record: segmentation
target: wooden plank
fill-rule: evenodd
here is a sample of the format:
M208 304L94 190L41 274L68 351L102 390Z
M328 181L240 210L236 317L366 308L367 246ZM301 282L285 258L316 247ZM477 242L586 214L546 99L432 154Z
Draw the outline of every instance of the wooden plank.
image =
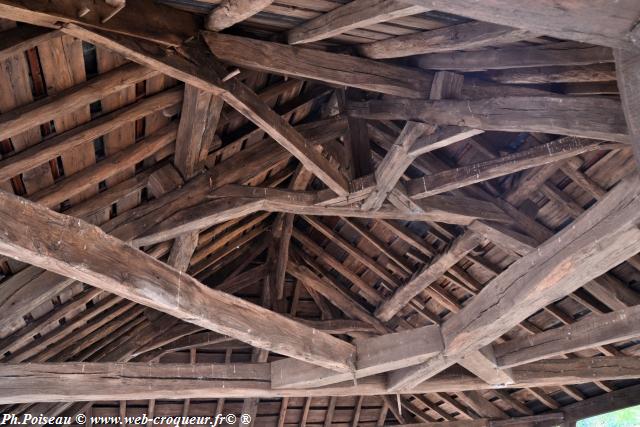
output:
M21 54L25 51L35 47L40 44L61 35L58 31L46 28L27 25L22 25L13 29L2 31L0 34L2 37L0 41L0 61L5 60L14 55Z
M224 293L209 289L192 278L134 249L100 230L81 221L56 213L7 193L0 193L3 222L7 229L3 235L0 251L6 255L46 268L58 273L69 275L84 282L182 319L276 352L323 364L326 368L349 371L351 366L352 346L327 334L317 332L296 322ZM270 339L268 330L272 331L275 324L280 331L291 328L292 336L300 337L305 336L314 341L303 344L304 349L297 344L276 338ZM31 231L25 234L22 227L28 227ZM155 277L152 282L144 277ZM79 251L73 248L84 248Z
M343 6L338 7L290 30L287 34L289 44L297 44L313 42L333 37L353 29L365 27L406 16L415 15L427 11L425 8L409 5L404 2L396 0L355 0Z
M133 122L147 115L179 103L182 98L182 89L172 89L147 98L142 99L128 106L99 117L89 122L47 139L36 145L23 150L0 161L0 180L9 179L45 163L59 156L78 145L88 143L128 122Z
M640 111L639 107L640 103L640 53L637 51L630 51L619 49L615 49L614 54L616 61L617 78L621 96L624 111L631 138L631 145L637 162L640 166Z
M559 97L555 96L527 97L514 97L507 96L499 98L467 101L450 100L424 101L404 99L390 99L382 101L353 102L349 104L349 114L366 119L391 120L409 120L448 125L464 126L475 129L515 132L539 132L613 141L626 143L630 142L629 131L623 117L621 104L616 100L591 97Z
M245 20L258 13L273 3L273 0L222 0L218 5L208 16L205 24L205 28L211 31L221 31L236 24Z
M420 98L430 90L431 79L429 75L410 68L385 64L374 61L342 54L337 54L299 47L295 47L224 34L206 33L204 37L212 52L219 58L239 66L260 71L322 81L334 85L346 86L393 95Z
M512 384L514 380L509 370L503 367L497 366L496 360L491 347L487 347L480 351L476 351L467 355L462 360L458 361L460 365L486 382L492 385L501 385Z
M100 182L132 167L139 162L174 142L177 134L177 126L174 122L145 139L144 142L132 145L103 160L76 173L60 180L53 185L32 195L31 199L48 207L53 207L57 204L95 186Z
M61 116L68 110L69 106L84 107L108 95L119 91L131 85L154 76L159 73L136 64L126 64L110 72L98 76L84 83L76 85L39 100L14 109L5 113L0 116L0 139L6 139L25 131L35 125L44 123Z
M484 22L471 22L419 33L395 37L359 46L359 51L363 56L374 59L385 59L439 52L462 50L471 50L487 46L493 46L512 43L536 37L527 31Z
M640 305L605 314L593 315L574 323L537 334L494 345L494 349L498 365L502 367L509 367L582 350L601 346L612 343L629 340L640 336Z
M617 2L614 9L608 0L592 0L576 3L571 0L562 0L553 3L543 2L533 6L525 0L493 0L480 4L472 0L456 0L452 1L432 0L407 0L408 3L483 21L525 29L538 34L543 34L562 39L572 40L606 46L633 49L638 47L631 38L631 33L637 22L637 18L640 14L640 6L635 0L625 0Z
M533 148L482 162L472 164L410 180L407 184L407 190L410 197L415 198L427 197L449 191L455 190L470 185L523 170L567 159L581 154L607 148L606 144L602 145L601 141L570 137L565 137Z
M444 253L438 255L418 273L394 293L392 297L383 302L377 309L375 314L380 320L388 321L404 307L414 298L440 278L445 272L458 262L472 250L481 243L481 238L473 232L467 232L456 239Z
M635 175L623 181L604 198L576 221L571 228L567 228L529 254L515 262L506 270L490 282L464 309L450 317L443 325L446 348L444 353L417 367L394 372L391 376L391 388L396 390L420 382L445 368L459 358L490 343L541 308L567 295L638 252L638 229L634 224L639 213L634 211L640 207L639 176ZM532 269L531 265L544 266Z
M589 45L572 42L559 42L540 45L519 47L511 47L462 52L452 52L429 54L416 58L415 64L423 69L436 70L478 71L538 67L577 66L615 62L610 48Z
M463 403L471 408L482 417L493 419L504 419L509 417L502 410L482 396L482 394L476 391L466 391L459 394L458 397Z

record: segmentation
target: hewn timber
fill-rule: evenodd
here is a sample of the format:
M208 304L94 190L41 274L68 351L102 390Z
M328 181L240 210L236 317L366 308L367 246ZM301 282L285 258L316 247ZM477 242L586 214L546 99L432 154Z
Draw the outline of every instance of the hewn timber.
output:
M616 61L617 79L625 115L631 138L631 143L636 160L640 166L640 53L638 50L634 51L630 51L619 49L615 49L614 54Z
M222 99L207 92L202 91L188 84L184 87L184 99L181 111L181 115L176 142L175 158L174 163L185 180L191 179L202 165L211 147L223 105Z
M276 113L249 88L235 78L222 82L224 68L199 40L194 40L188 44L183 44L180 51L189 56L188 61L184 55L149 42L133 39L129 37L94 31L75 25L69 24L63 31L78 38L115 51L134 61L142 64L214 95L218 95L226 102L263 130L301 161L303 165L338 194L346 194L348 187L347 179L325 158L308 143L289 123Z
M473 0L407 0L408 3L483 21L524 29L540 35L547 35L562 39L572 40L606 46L627 49L638 49L637 45L631 38L631 33L637 23L637 19L640 14L640 5L634 0L621 0L613 8L608 0L592 0L577 2L570 0L563 0L552 2L539 2L532 4L525 0L491 0L480 3Z
M272 362L271 366L272 388L295 388L302 389L319 387L365 377L402 367L415 365L426 359L425 355L438 353L442 347L442 342L438 326L433 325L392 333L357 341L356 350L357 359L355 373L339 373L302 362L292 359L284 359Z
M573 83L616 82L616 71L613 64L595 64L595 65L560 67L545 67L525 68L506 70L495 70L486 72L484 76L496 82L507 84L539 84L562 83Z
M439 52L462 50L471 50L487 46L492 46L517 42L529 38L536 37L527 31L484 22L471 22L419 33L395 37L359 46L359 50L364 56L374 59L384 59Z
M89 12L84 14L79 13L88 5L82 0L57 1L53 2L46 0L2 0L0 4L0 15L4 18L46 27L59 27L59 23L74 23L149 40L169 46L177 46L186 40L196 35L199 27L198 19L193 14L182 11L148 0L139 0L127 3L125 7L105 22L105 18L113 14L114 7L104 2L91 2Z
M355 0L343 6L338 7L288 31L288 44L294 44L307 43L330 38L356 28L361 28L406 16L415 15L427 11L425 8L408 4L400 0Z
M2 238L0 242L0 253L84 282L187 321L272 351L320 364L330 369L349 371L352 365L352 346L327 334L321 333L275 313L227 294L208 288L190 277L106 234L101 230L82 221L53 212L41 206L4 192L0 196L0 214L2 218ZM271 336L275 330L290 331L286 336L297 337L294 342L284 337ZM299 337L306 337L305 342L301 342Z
M629 340L640 336L640 306L635 306L610 313L590 316L572 324L550 330L537 334L494 345L494 349L497 362L500 367L510 367L586 349L599 347L607 344Z
M402 285L393 295L377 308L375 316L382 320L387 321L396 314L409 303L409 301L418 295L442 276L448 270L482 242L482 238L472 232L467 232L456 239L444 253L438 255L408 282Z
M413 198L423 198L457 189L480 182L535 167L562 160L592 151L606 149L607 145L600 141L570 137L564 137L536 147L486 161L460 167L411 180L407 184L407 191L409 196Z
M442 328L445 341L445 351L424 364L416 367L393 372L390 379L391 388L397 390L415 385L441 371L470 352L482 348L543 307L567 295L640 251L640 229L636 226L640 215L640 176L635 174L620 183L586 213L576 220L571 227L565 229L530 253L517 261L501 274L492 280L468 305L445 321Z
M214 55L219 58L239 66L260 71L322 81L331 84L358 88L366 90L413 98L423 98L429 92L432 79L429 75L414 69L387 64L347 55L331 53L302 47L296 47L225 34L205 33L204 38Z
M630 407L636 405L640 404L640 385L635 385L587 399L567 406L561 409L569 426L570 424L579 420Z
M224 0L208 15L205 26L208 30L215 31L220 31L242 21L249 18L262 10L271 4L274 0Z
M353 396L365 396L395 394L387 389L385 376L381 375L360 379L356 385L351 381L331 386L307 389L272 389L270 383L270 364L197 364L97 363L69 362L58 363L0 364L0 404L38 402L92 401L195 398L241 398ZM637 378L640 367L640 359L632 357L590 359L556 360L513 368L516 381L513 388L557 385L569 383L577 384L593 381ZM442 374L406 391L410 394L445 392L453 393L472 390L491 389L489 385L469 374L460 372L451 372Z
M447 100L430 101L403 99L391 99L380 101L354 102L349 104L348 113L356 117L383 120L404 120L421 121L443 125L453 125L485 130L516 132L539 132L613 141L626 143L630 142L629 133L620 102L613 99L589 97L541 96L539 97L504 97L469 101Z
M235 186L227 186L216 191L211 201L178 212L158 224L150 231L134 241L135 245L147 245L171 239L180 234L203 229L225 221L241 217L259 211L280 212L307 215L332 216L387 219L397 219L413 221L431 221L467 225L477 219L483 219L509 223L512 219L490 203L468 198L461 198L450 196L432 197L426 200L420 201L420 211L412 211L384 207L376 211L366 211L353 207L337 207L321 205L318 196L325 193L307 192L299 192L277 189Z
M415 59L415 64L423 69L436 70L479 71L537 67L580 66L603 63L610 63L614 62L612 50L606 47L594 46L572 42L560 42L533 46L500 48L476 51L436 53L420 56Z

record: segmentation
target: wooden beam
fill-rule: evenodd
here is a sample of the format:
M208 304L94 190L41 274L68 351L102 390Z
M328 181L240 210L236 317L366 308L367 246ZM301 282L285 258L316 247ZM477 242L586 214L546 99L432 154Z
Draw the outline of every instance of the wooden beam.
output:
M617 78L624 111L631 138L631 145L637 162L640 168L640 81L640 54L638 50L632 51L617 49L613 51L616 61Z
M434 70L480 71L537 67L578 66L614 62L613 54L610 48L583 44L572 42L560 42L540 45L520 47L512 47L474 51L437 53L424 55L415 59L415 64L423 69Z
M356 0L336 8L296 27L288 31L288 44L295 44L308 43L333 37L353 29L367 27L378 23L392 20L406 16L414 15L428 11L425 8L408 4L399 0Z
M495 70L484 73L483 76L493 81L505 84L539 84L562 83L616 82L616 71L613 64L595 64L595 65L560 67L543 67L503 70Z
M162 399L171 400L182 398L206 399L211 398L246 398L358 396L392 395L396 393L387 390L385 377L381 375L360 379L356 385L351 381L332 386L307 389L273 389L270 384L270 364L192 364L136 363L102 363L68 362L64 363L42 363L0 364L0 404L10 404L48 401L59 402ZM514 368L517 378L522 378L513 387L553 386L568 383L584 383L596 380L630 379L637 378L640 371L640 361L636 358L610 358L555 360L543 363L539 362ZM442 392L453 393L491 388L491 386L468 374L458 373L444 373L411 389L407 389L407 394L420 394ZM631 393L627 396L636 397L637 393Z
M22 54L23 52L35 47L40 44L60 36L59 32L52 29L28 25L22 25L15 28L1 32L2 38L0 41L0 61L3 61L12 56Z
M609 146L600 141L571 137L565 137L530 149L510 154L490 160L460 167L411 180L407 184L408 195L412 198L418 198L427 197L445 192L452 191L473 184L539 166L559 161L592 151L605 149Z
M302 215L356 217L362 218L397 219L412 221L432 221L467 225L478 218L508 223L512 219L491 204L470 198L459 198L451 196L435 196L420 202L421 211L417 212L386 207L374 212L366 212L358 208L325 206L318 203L324 193L308 192L296 192L288 190L255 187L227 186L221 188L209 196L213 200L178 212L156 225L143 236L138 237L132 244L144 246L172 239L181 234L199 230L233 219L260 211L292 213Z
M434 257L429 264L424 267L421 271L412 277L410 281L406 283L395 292L392 297L381 304L376 311L376 317L384 321L388 321L403 308L409 303L409 301L418 295L442 276L448 270L481 243L482 239L473 232L467 232L455 240L445 252Z
M174 163L182 175L183 179L188 180L196 174L199 166L202 167L213 140L223 106L222 98L200 90L186 83L184 90L184 98L178 130Z
M205 33L204 38L211 50L218 58L242 67L266 72L316 80L335 85L353 87L366 90L413 98L423 97L430 89L432 79L429 75L414 69L387 64L347 55L325 52L317 50L280 44L218 33Z
M629 131L625 122L621 105L617 100L591 97L565 97L552 96L530 97L508 97L468 101L448 100L426 101L403 99L391 99L380 101L354 102L350 103L348 113L357 117L382 120L409 120L448 125L464 126L475 129L516 132L539 132L630 143Z
M321 364L330 369L349 371L351 366L352 346L327 334L321 333L312 333L312 329L291 320L227 294L209 289L192 278L152 258L80 220L52 212L41 206L3 192L0 196L0 215L2 219L2 237L0 241L0 253L50 270L59 274L66 275L184 320L244 341L261 348ZM303 344L297 339L298 344L269 336L275 324L279 330L291 330L291 336L306 337L314 341Z
M640 336L640 305L605 314L593 315L574 323L537 334L494 345L497 363L501 367L509 367L587 349L632 339Z
M565 229L530 253L517 261L501 274L495 278L463 309L449 318L443 325L443 334L445 341L446 351L422 365L392 373L390 380L391 388L397 390L419 383L445 368L470 352L482 348L540 309L572 292L640 251L640 231L636 225L640 212L640 176L634 175L619 183L609 194L573 223L572 227ZM533 264L540 268L530 268Z
M382 59L411 56L430 53L463 50L473 50L481 47L512 43L536 37L527 31L484 22L470 22L451 26L429 31L395 37L359 46L360 53L367 57L375 59Z
M236 24L245 20L258 13L273 3L273 0L222 0L214 10L208 16L204 27L211 31L221 31Z
M272 362L271 366L272 378L272 387L281 389L292 388L300 389L321 387L327 385L369 376L403 366L412 366L425 360L424 353L434 354L442 349L442 343L438 326L431 325L423 327L364 339L357 342L357 363L355 373L348 373L342 374L302 362L290 358Z
M552 3L539 3L533 6L525 0L492 0L481 4L472 0L456 0L452 1L432 0L407 0L408 3L483 21L520 28L539 34L549 35L560 39L564 39L626 49L637 49L637 42L632 40L631 33L637 23L637 19L640 14L640 6L635 0L625 0L617 2L614 9L607 0L589 0L577 4L570 0L562 0Z

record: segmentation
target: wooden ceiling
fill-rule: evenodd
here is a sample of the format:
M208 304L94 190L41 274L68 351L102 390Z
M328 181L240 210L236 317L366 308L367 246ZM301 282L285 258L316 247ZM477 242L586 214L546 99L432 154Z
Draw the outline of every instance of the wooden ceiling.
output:
M572 426L581 418L640 403L640 43L640 4L637 0L531 1L511 0L283 0L0 0L0 410L5 414L177 417L249 414L254 426Z

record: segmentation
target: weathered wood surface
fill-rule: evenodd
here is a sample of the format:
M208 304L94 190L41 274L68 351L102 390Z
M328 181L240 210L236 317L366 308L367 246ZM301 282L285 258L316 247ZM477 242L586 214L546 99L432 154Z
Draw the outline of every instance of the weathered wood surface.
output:
M416 65L429 70L443 70L476 71L541 67L572 66L581 66L602 63L610 63L614 62L613 54L610 48L595 46L572 42L560 42L533 46L519 47L509 47L477 51L437 53L420 56L414 60Z
M243 21L259 12L271 4L274 0L224 0L208 15L205 26L208 30L215 31L220 31L242 21Z
M60 34L58 31L46 28L28 25L24 25L11 29L0 32L0 61L5 60L14 55L20 54L27 50L35 47L39 44L47 41L59 36Z
M423 121L443 125L454 125L477 129L514 132L538 132L630 143L629 131L625 122L621 104L617 100L593 97L550 97L505 97L490 99L467 101L448 100L426 101L403 99L392 99L381 101L353 102L349 104L349 114L366 119Z
M499 366L504 367L514 366L582 350L602 346L606 344L629 340L640 336L640 306L635 306L615 312L591 316L575 323L519 339L512 340L501 344L494 345L495 354Z
M571 228L565 229L539 247L537 251L531 253L517 261L493 280L461 311L451 316L443 325L446 351L417 368L409 368L391 373L391 389L401 389L418 383L440 371L462 356L485 346L541 308L558 299L563 297L640 251L640 230L636 227L640 197L640 176L634 175L622 182L604 198L576 221ZM532 264L540 267L531 268Z
M52 401L92 401L193 398L299 397L350 396L363 396L395 394L387 389L384 376L378 375L359 380L357 385L351 381L331 386L308 389L271 389L269 364L181 364L117 363L70 363L57 363L0 364L0 403L10 403ZM636 378L640 367L638 358L603 358L594 362L588 359L558 360L528 365L514 369L517 381L514 387L572 383L576 384L597 380ZM408 395L440 392L451 393L492 388L487 384L467 373L454 372L442 374L407 391Z
M301 47L295 47L224 34L205 33L204 37L209 47L216 57L242 67L267 72L317 80L336 85L341 85L406 97L421 98L430 91L431 77L414 69L387 64L347 55L319 51Z
M479 3L472 0L407 0L408 3L483 21L525 29L538 34L599 45L629 49L638 49L637 45L631 40L631 33L637 23L637 19L640 14L640 6L635 0L625 0L617 2L614 8L608 0L593 0L578 2L571 0L561 0L557 2L544 1L532 4L524 0L492 0Z
M637 163L640 165L640 83L640 53L637 51L629 51L621 50L614 50L614 54L616 61L616 66L618 82L618 86L620 90L624 112L631 137L631 143Z
M181 211L161 222L146 234L135 240L133 244L143 246L168 240L184 233L200 230L229 220L239 218L260 211L279 212L309 215L411 220L418 221L434 221L466 225L477 219L484 219L502 222L510 222L511 218L492 204L473 199L444 196L437 198L433 197L421 202L419 212L384 207L376 211L364 211L357 208L335 206L323 206L320 202L324 193L308 192L294 192L286 190L250 187L229 186L219 189L211 201ZM228 193L223 195L222 190Z
M356 369L354 373L339 373L322 368L292 359L283 359L271 363L272 387L281 389L292 388L302 389L319 387L351 380L355 378L362 378L406 366L416 365L425 359L425 354L435 354L443 347L438 326L433 325L400 332L387 334L357 341L357 356Z
M518 172L522 170L531 168L562 160L589 152L607 148L606 144L602 145L601 141L569 137L565 137L536 147L483 162L476 163L410 180L407 184L408 195L413 198L422 198L454 190L483 181Z
M435 282L448 270L481 243L482 239L473 232L467 232L456 239L444 253L438 255L409 281L401 286L393 295L377 308L376 312L376 316L381 319L387 321L394 315L407 305L409 301Z
M12 195L0 192L2 223L4 228L0 251L4 254L92 285L204 327L274 351L322 364L327 368L347 371L351 369L352 346L342 341L274 313L227 294L209 289L192 278L146 255L80 220L56 213ZM298 341L293 342L285 337L307 337L309 342L303 344ZM275 324L281 338L265 338L274 332Z
M408 56L431 53L461 50L472 50L487 46L493 46L517 42L535 36L527 31L484 22L471 22L415 34L404 35L368 44L360 45L359 50L364 56L375 59L382 59Z
M332 37L344 33L351 29L360 28L406 16L415 15L428 10L418 6L413 6L398 0L356 0L325 13L292 29L288 33L288 44L294 44L307 43Z
M290 124L276 113L250 89L236 78L223 82L221 72L224 68L208 51L202 43L195 41L189 45L183 45L183 49L189 54L189 60L177 53L157 45L123 36L91 31L76 25L70 25L64 28L65 32L81 39L113 50L136 62L143 64L162 73L183 81L199 89L218 96L262 129L295 156L312 172L338 194L346 194L348 186L346 178L305 140Z
M60 116L72 106L79 108L86 106L106 96L120 91L136 83L157 75L157 71L151 70L136 64L126 64L110 72L98 76L94 79L72 87L0 115L0 139L6 139L25 131L35 125L44 123Z

